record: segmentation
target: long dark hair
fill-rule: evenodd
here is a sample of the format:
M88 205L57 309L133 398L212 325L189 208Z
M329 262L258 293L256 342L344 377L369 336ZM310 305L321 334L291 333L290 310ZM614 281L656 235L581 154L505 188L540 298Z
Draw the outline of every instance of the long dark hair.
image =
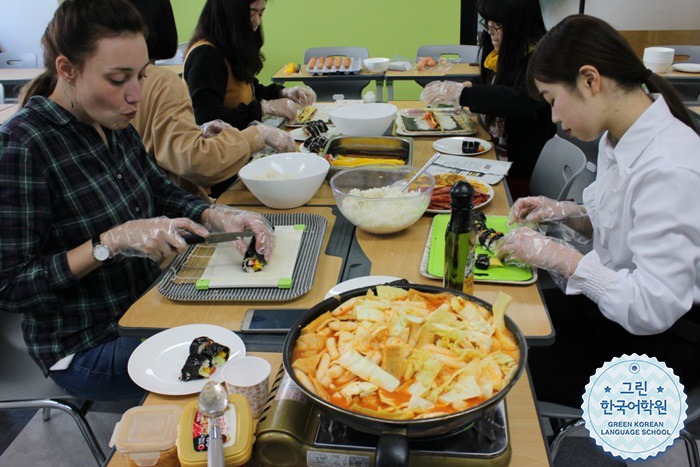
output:
M157 60L168 59L174 56L177 50L177 30L173 12L170 0L128 0L139 12L148 30L146 39L149 58L152 60Z
M44 51L43 56L46 70L31 82L23 89L20 102L23 107L33 95L49 96L55 88L57 81L56 59L63 54L80 71L87 60L96 51L98 40L128 34L146 34L146 29L138 12L124 0L65 0L57 9L41 40Z
M661 94L675 117L698 132L681 98L668 81L648 70L625 39L614 28L604 21L594 17L585 15L572 15L561 21L540 41L530 59L527 76L528 93L534 98L541 98L533 80L548 83L558 83L575 90L580 68L585 65L594 66L600 74L614 80L622 89L631 90L646 84L648 91Z
M529 48L540 40L546 32L541 10L539 0L478 0L477 5L477 11L484 20L499 23L502 28L502 38L498 55L498 68L492 84L514 85L523 79L529 54ZM482 65L483 61L494 48L493 44L487 30L483 30L480 41ZM491 71L482 66L481 70L482 81L486 84L490 83Z
M201 13L191 41L190 46L200 40L207 40L220 50L231 66L234 75L239 81L250 82L262 69L265 58L261 50L264 42L262 30L262 25L254 32L250 19L250 4L254 2L250 0L207 0Z

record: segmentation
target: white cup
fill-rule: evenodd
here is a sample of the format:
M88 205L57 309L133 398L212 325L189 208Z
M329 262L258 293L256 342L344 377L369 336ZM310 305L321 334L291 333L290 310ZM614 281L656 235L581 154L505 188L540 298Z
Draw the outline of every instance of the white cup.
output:
M675 51L673 48L661 47L646 47L644 51L643 59L644 65L654 73L665 73L669 70L673 62Z
M665 61L651 61L645 59L643 62L645 67L652 71L654 73L666 73L670 68L673 62Z
M253 418L259 418L261 415L269 394L269 378L271 371L270 365L265 359L254 356L245 356L228 362L223 369L222 374L228 394L241 394L246 397L250 404Z

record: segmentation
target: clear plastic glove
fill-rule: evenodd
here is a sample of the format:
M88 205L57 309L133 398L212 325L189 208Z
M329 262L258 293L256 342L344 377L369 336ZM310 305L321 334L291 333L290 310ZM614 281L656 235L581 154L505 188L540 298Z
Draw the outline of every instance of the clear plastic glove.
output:
M511 264L530 265L556 273L566 279L572 275L581 258L582 254L572 246L560 240L545 236L540 233L525 227L520 227L511 231L494 245L494 251L497 257Z
M255 144L257 146L270 146L278 152L297 152L297 146L295 141L291 134L275 127L257 122L252 122L250 126L256 126L258 133L256 137Z
M257 213L238 209L224 205L214 204L204 211L202 215L202 220L206 228L213 232L236 232L246 230L251 230L255 233L256 239L256 251L264 256L265 260L269 260L274 248L274 242L273 227L265 217ZM245 241L240 239L233 242L244 255L248 247Z
M315 102L317 98L316 94L313 89L307 86L302 85L289 88L283 88L280 94L283 97L288 98L298 104L302 106L307 106L311 105Z
M451 81L435 81L426 85L420 96L420 100L424 102L429 106L440 104L446 104L456 106L458 106L464 85L460 83Z
M509 223L530 223L553 224L561 223L568 219L587 217L587 213L584 207L569 201L557 201L541 196L518 198L511 208L509 215Z
M120 255L128 257L146 257L154 261L185 251L188 245L182 238L182 233L190 233L205 236L209 233L205 227L187 218L179 218L173 219L165 217L135 220L124 223L109 230L101 236L101 243L109 248L112 256Z
M203 138L207 138L215 136L223 130L227 128L232 128L232 126L220 119L218 119L205 123L200 126L202 133Z
M263 114L279 116L283 117L289 121L294 121L297 114L297 108L295 103L291 99L285 98L270 100L261 100L261 107Z

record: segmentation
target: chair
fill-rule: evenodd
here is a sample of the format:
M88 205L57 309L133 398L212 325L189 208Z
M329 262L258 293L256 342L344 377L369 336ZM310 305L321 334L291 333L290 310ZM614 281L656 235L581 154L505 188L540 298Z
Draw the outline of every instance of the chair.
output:
M417 49L416 58L429 56L430 57L442 57L446 55L451 56L458 56L460 63L479 63L479 47L475 45L423 45ZM423 87L435 79L425 78L417 79L414 81Z
M76 398L67 393L50 379L46 377L30 356L22 336L21 323L22 315L4 312L0 312L0 367L7 369L0 380L0 410L21 409L43 409L43 420L49 420L51 408L61 410L69 415L75 420L93 455L98 464L102 465L105 460L105 456L85 416L93 401L84 401L79 409L75 404Z
M156 65L182 65L184 62L185 55L189 45L189 42L184 42L178 44L175 55L171 58L167 59L156 60Z
M558 429L550 445L550 450L553 462L563 442L569 437L581 431L585 428L585 423L582 417L582 412L581 408L575 408L557 404L542 401L538 401L537 404L538 411L541 416L556 420L563 420L564 422ZM695 467L700 467L700 454L696 440L692 436L687 430L680 430L680 439L684 442L690 466ZM685 425L700 418L700 386L695 386L687 395L687 408Z
M360 99L362 91L370 82L369 80L358 80L352 79L348 80L334 79L324 83L317 80L309 81L304 81L304 83L312 88L316 93L319 101L332 101L333 94L343 94L346 99ZM312 57L345 56L353 58L358 57L363 60L369 58L369 54L368 49L361 47L314 47L306 50L304 54L304 63L308 63Z
M3 84L1 82L0 85L0 104L4 104L5 103L4 88Z
M583 151L586 157L587 161L585 168L575 179L566 195L565 199L572 200L580 204L583 202L582 196L583 190L595 180L597 168L598 149L600 137L593 141L583 141L571 136L566 135L561 128L561 125L557 125L557 135L563 139L573 144Z
M0 54L0 68L37 68L38 66L37 57L35 53L20 53L4 52Z
M426 56L435 57L439 57L447 55L458 55L461 63L478 63L479 46L474 45L425 45L418 48L417 54L417 58Z
M663 45L662 47L672 48L675 50L674 59L674 63L686 63L684 62L700 63L700 45ZM684 101L696 103L700 101L700 84L694 83L675 81L677 80L671 79L669 80L682 97Z
M572 143L556 135L544 145L533 171L530 182L530 192L534 195L542 195L557 200L565 200L572 185L577 176L583 172L586 166L587 160L583 151Z
M0 55L0 68L38 68L38 63L36 53L22 53L2 52ZM5 92L3 93L5 97L0 102L0 103L11 102L17 102L17 98L22 85L20 84L8 84Z

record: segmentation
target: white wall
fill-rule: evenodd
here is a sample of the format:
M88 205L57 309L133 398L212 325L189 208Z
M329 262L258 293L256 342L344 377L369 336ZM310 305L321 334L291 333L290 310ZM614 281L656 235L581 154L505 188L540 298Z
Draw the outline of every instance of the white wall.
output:
M43 53L40 43L41 38L58 5L58 0L1 0L2 6L0 10L0 49L4 52L33 52L37 54L39 65L43 66Z
M700 0L585 0L585 13L603 19L619 30L693 30L700 29ZM578 13L579 5L579 0L540 0L546 25L548 29L568 15Z

